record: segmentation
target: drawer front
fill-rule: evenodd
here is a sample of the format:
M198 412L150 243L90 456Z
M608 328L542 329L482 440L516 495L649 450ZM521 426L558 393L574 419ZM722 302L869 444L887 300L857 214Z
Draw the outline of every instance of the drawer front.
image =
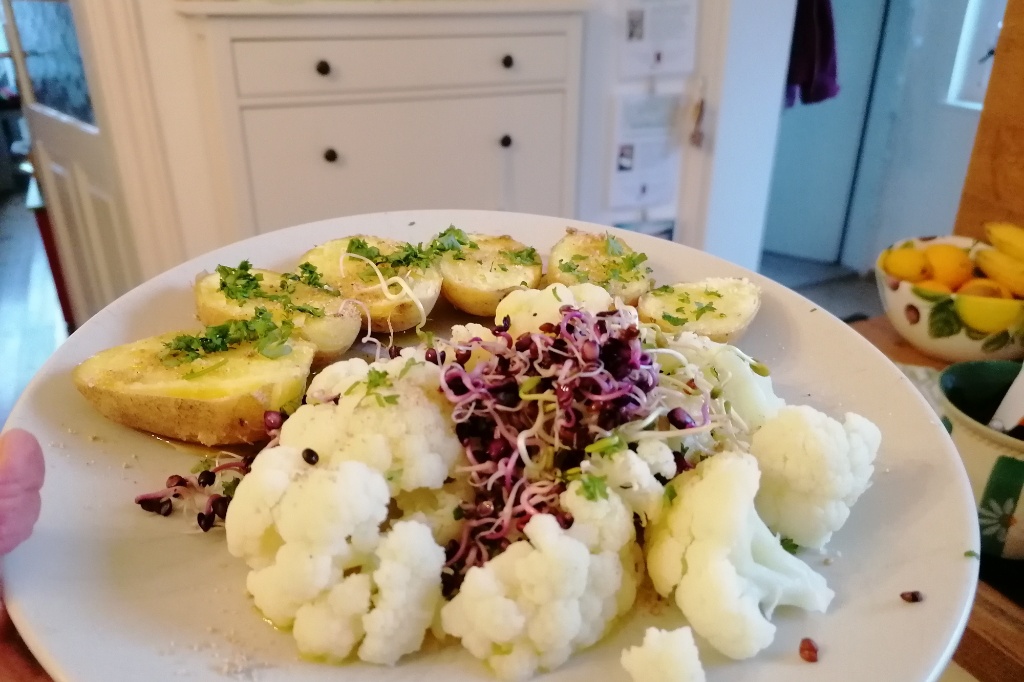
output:
M260 232L337 216L390 210L444 208L512 210L550 215L566 215L572 207L563 205L564 166L563 151L564 96L560 93L475 97L246 110L243 117L256 219Z
M566 76L568 43L565 35L534 35L312 40L246 40L233 42L238 91L241 96L314 94L338 92L373 91L562 81Z

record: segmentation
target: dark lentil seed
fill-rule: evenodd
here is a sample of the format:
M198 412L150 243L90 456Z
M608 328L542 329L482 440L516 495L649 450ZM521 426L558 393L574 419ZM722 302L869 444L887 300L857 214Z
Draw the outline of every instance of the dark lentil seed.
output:
M910 603L915 603L923 601L923 596L921 592L916 590L912 591L906 591L901 593L900 596L903 601Z
M317 452L310 448L305 448L302 452L302 457L305 462L310 465L316 465L319 460L319 456Z
M200 487L207 487L211 485L215 482L216 478L216 474L211 471L207 470L199 473L197 477L197 481Z

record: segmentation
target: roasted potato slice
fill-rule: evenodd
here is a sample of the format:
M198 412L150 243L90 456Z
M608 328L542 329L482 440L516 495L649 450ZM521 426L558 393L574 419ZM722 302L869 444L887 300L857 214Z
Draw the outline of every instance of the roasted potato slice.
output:
M205 325L218 325L231 320L248 320L254 315L257 307L266 307L278 323L287 316L295 325L294 334L315 344L317 349L313 363L316 368L336 361L352 346L361 329L363 315L359 306L336 292L330 292L295 280L283 279L282 274L266 270L240 268L227 268L223 274L215 273L198 278L194 288L198 319ZM238 286L236 279L239 275L258 280L255 287Z
M493 317L498 304L509 292L519 289L534 288L540 283L542 272L541 258L535 250L506 235L498 236L470 234L470 244L460 249L445 252L440 261L440 269L443 276L442 295L458 309L472 315Z
M710 278L697 282L683 283L660 287L645 294L641 297L637 307L641 321L656 323L664 332L673 333L691 331L708 337L717 342L730 342L738 338L746 329L754 318L760 306L760 288L745 278Z
M621 298L627 305L635 305L642 294L648 291L651 284L650 269L643 264L647 258L645 254L633 251L621 238L606 234L587 233L567 227L566 234L551 250L546 280L550 283L561 283L568 286L588 282L601 286L614 296Z
M302 256L299 262L308 262L319 270L325 282L340 292L343 297L359 300L368 307L370 318L370 329L375 332L402 331L415 327L421 320L419 308L397 284L390 284L390 293L386 295L377 275L366 261L348 256L351 243L353 252L374 262L385 278L399 277L404 281L427 315L431 311L441 291L442 276L433 256L419 247L405 242L364 235L356 235L331 241L316 247Z
M105 350L82 363L73 372L74 385L103 416L124 425L170 438L209 446L260 442L267 439L263 412L296 404L301 400L316 347L312 343L294 338L288 340L291 351L274 359L264 356L250 343L203 356L193 361L175 366L164 364L164 346L179 334L169 333Z

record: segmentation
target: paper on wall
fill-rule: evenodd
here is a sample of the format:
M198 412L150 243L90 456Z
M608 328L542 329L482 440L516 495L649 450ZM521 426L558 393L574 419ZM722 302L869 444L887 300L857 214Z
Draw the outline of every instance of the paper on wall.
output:
M679 102L679 95L645 95L619 95L616 100L616 121L610 168L609 208L637 208L662 205L673 202L677 190L680 158L674 132Z
M619 76L626 79L642 78L663 74L686 74L693 71L696 47L697 0L621 0L617 43L619 55Z

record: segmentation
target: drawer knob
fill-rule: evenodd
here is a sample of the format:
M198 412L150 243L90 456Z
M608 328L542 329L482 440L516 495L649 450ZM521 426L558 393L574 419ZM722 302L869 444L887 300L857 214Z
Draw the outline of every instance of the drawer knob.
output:
M514 63L514 58L510 55L506 55L502 58L501 62L504 68L509 69L513 68Z
M331 148L327 148L323 153L323 157L327 162L332 163L336 162L338 160L339 156L335 149Z
M329 63L325 60L321 60L317 62L315 69L316 68L317 73L323 76L329 75L331 71L331 67Z
M500 140L500 145L506 149L512 145L512 138L508 135L504 135Z

